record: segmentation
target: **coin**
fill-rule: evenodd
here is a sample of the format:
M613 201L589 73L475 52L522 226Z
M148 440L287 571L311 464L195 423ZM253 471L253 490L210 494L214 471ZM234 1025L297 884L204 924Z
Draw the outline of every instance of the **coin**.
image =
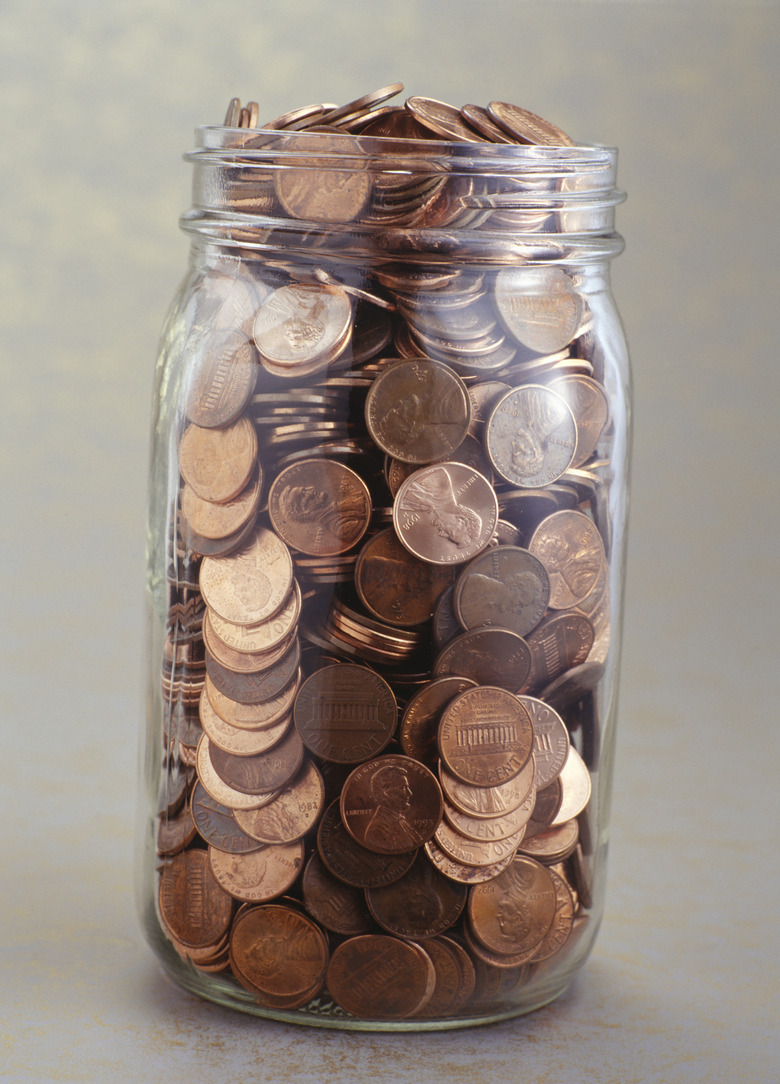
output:
M204 500L218 502L228 501L237 496L249 482L256 465L257 441L255 430L247 416L241 416L235 423L224 428L212 429L190 424L185 431L179 444L179 467L183 478L197 496Z
M324 784L320 773L313 761L306 759L297 776L269 803L258 809L246 811L237 810L235 816L239 827L253 838L267 844L276 845L290 843L302 838L317 822L324 806Z
M570 466L576 451L576 423L569 407L557 393L542 385L524 384L505 394L494 407L486 423L486 450L495 470L507 481L517 486L532 489L544 487L559 478Z
M258 527L246 544L239 550L225 557L206 557L202 560L200 575L200 588L206 603L220 616L233 624L256 625L277 613L287 598L292 585L293 571L292 558L286 545L272 532L263 527Z
M326 223L347 223L358 217L371 196L371 176L360 159L359 146L355 144L355 158L349 159L343 136L339 136L334 140L318 139L314 146L310 136L304 134L287 142L284 152L294 155L295 165L274 173L274 191L282 209L291 218ZM334 172L329 156L337 152L340 157L340 169ZM320 124L328 124L328 113L318 119Z
M550 382L550 386L566 400L575 418L577 429L577 451L571 465L574 469L580 467L590 459L596 449L601 436L609 420L609 403L604 387L597 381L585 375L573 375L560 377Z
M458 860L442 849L435 838L425 843L424 848L426 854L435 867L446 877L459 883L467 885L485 882L493 879L513 860L515 853L514 847L507 850L502 859L491 862L484 862L480 865L466 863ZM467 855L471 858L481 848L477 847ZM484 848L479 856L484 858ZM467 847L471 847L471 843L463 843Z
M469 126L463 119L459 109L434 99L415 96L406 101L405 106L414 117L425 127L448 140L471 142L484 142L486 138Z
M301 590L294 580L290 594L280 610L270 618L254 626L237 625L226 621L212 610L208 614L207 627L220 643L235 653L246 655L250 658L274 651L289 640L290 636L294 633L301 610ZM217 654L211 647L212 653Z
M503 954L523 953L535 949L541 942L551 926L556 910L556 893L552 877L544 867L530 858L518 856L505 871L492 881L472 887L468 902L468 913L473 934L487 949Z
M341 815L344 825L356 841L365 847L383 854L402 854L419 847L433 836L442 815L442 795L436 776L422 764L406 756L386 755L360 765L350 774L342 789L340 800Z
M348 939L337 946L332 953L326 976L327 988L336 1002L343 1010L356 1016L371 1019L400 1019L411 1016L420 1011L432 994L435 987L436 972L431 961L417 946L386 934L368 934Z
M387 932L406 939L421 940L436 936L454 925L464 908L467 896L466 888L443 876L421 851L410 870L399 880L388 886L366 890L366 901L370 912L378 924Z
M550 122L523 108L507 103L493 101L488 105L488 113L502 129L522 142L550 146L571 146L574 142L559 128Z
M493 867L495 877L495 867L514 855L526 829L522 827L512 835L500 840L474 840L462 834L447 821L443 820L437 829L434 838L435 843L448 855L461 864L480 867Z
M436 984L432 995L425 1006L415 1014L426 1018L445 1017L458 1012L464 1008L473 993L475 978L473 966L465 950L451 938L443 936L426 939L425 951L432 960L436 974Z
M438 758L438 727L441 713L455 696L476 684L470 678L446 677L429 682L413 696L407 705L400 724L399 740L405 754L433 768Z
M402 462L425 464L447 458L461 443L468 432L471 416L471 409L467 391L460 377L450 368L442 363L421 358L394 362L374 381L367 395L365 409L366 424L373 439L384 452Z
M587 618L574 612L564 612L547 619L528 636L528 645L531 655L531 663L526 680L519 686L519 691L525 693L540 689L550 684L569 670L578 667L586 661L594 641L593 626Z
M252 393L257 377L257 362L252 344L240 332L229 332L222 337L220 341L201 356L199 365L194 374L187 399L186 412L190 421L201 427L209 428L229 426L242 412Z
M291 724L291 716L285 716L271 726L253 729L235 727L221 719L212 708L207 696L203 695L200 700L200 716L204 732L209 736L210 745L220 747L223 751L239 756L253 756L266 752L279 742L286 734Z
M306 746L315 754L329 761L354 764L374 756L386 746L395 728L397 717L397 705L392 692L386 681L367 667L348 664L340 664L319 669L303 682L296 699L294 709L295 724Z
M340 801L337 797L326 809L318 827L317 840L318 849L324 864L330 873L346 884L360 888L369 888L392 883L403 875L411 866L417 853L416 849L400 854L381 854L361 845L349 833L343 823L340 812Z
M519 852L535 859L545 865L561 862L572 854L580 837L577 819L572 819L549 829L523 839L518 848Z
M603 543L597 528L590 518L576 509L553 513L539 524L529 542L529 550L544 564L550 578L550 606L555 609L566 609L581 605L588 597L604 574L606 561Z
M370 916L366 911L363 892L341 881L329 872L316 851L310 857L304 869L301 887L305 906L312 918L331 932L345 936L351 936L371 932L374 926Z
M531 719L526 709L514 695L501 688L489 686L478 686L462 693L452 701L442 714L439 732L439 744L441 755L448 769L461 781L478 786L487 786L503 783L517 775L524 768L532 753L533 733Z
M212 683L207 674L204 691L210 706L219 717L235 727L251 729L260 729L274 725L291 710L300 682L300 673L297 673L290 682L274 697L266 701L255 703L243 703L234 700L224 694Z
M535 769L533 756L520 773L504 783L491 786L478 786L465 783L448 771L445 765L439 764L439 776L445 797L453 806L471 817L482 818L502 817L524 803L533 790Z
M318 989L324 979L328 963L328 946L323 933L313 921L292 908L278 904L263 904L247 909L236 918L231 935L230 950L231 967L238 980L251 991L290 997Z
M462 633L444 647L436 658L433 669L433 676L437 678L452 675L470 678L480 685L494 685L514 692L522 687L531 669L531 650L526 640L510 630L485 626Z
M233 810L212 798L199 780L193 791L191 805L193 818L201 838L212 847L230 853L246 853L260 848L262 844L245 833L238 825Z
M517 835L526 825L530 819L534 808L536 793L533 786L523 802L514 809L502 815L488 818L484 817L474 817L462 812L445 800L444 811L445 818L456 832L470 840L481 842L498 842Z
M208 853L212 871L219 884L234 898L245 902L258 903L266 902L283 894L296 879L303 865L303 843L299 841L276 846L265 846L250 852L234 854L211 848Z
M430 618L439 595L454 580L454 570L427 563L413 556L400 542L392 527L376 533L362 548L355 569L355 585L361 600L370 612L391 625L411 627L421 624Z
M472 468L458 462L442 462L418 470L401 485L393 504L393 523L400 541L415 556L429 563L443 565L464 563L487 547L493 535L498 518L498 501L489 480Z
M167 860L162 867L158 893L160 914L164 924L179 943L192 948L212 945L227 932L232 916L232 899L214 878L209 865L207 851L188 849Z
M535 697L519 696L520 701L528 711L532 721L534 736L534 761L535 765L534 786L540 791L560 775L566 763L570 750L569 734L563 719L550 705Z
M249 672L239 672L229 669L216 660L211 654L207 653L206 662L207 672L212 684L227 697L241 703L257 703L274 699L287 687L297 673L300 661L300 647L298 638L294 637L290 645L279 660L266 669Z
M356 544L368 528L371 512L371 495L363 479L346 465L324 458L311 458L287 467L278 474L270 488L268 496L269 516L278 535L292 548L307 554L321 556L342 554Z
M347 343L349 334L352 308L348 295L337 286L317 283L299 283L277 288L259 308L254 320L253 337L263 364L271 363L275 375L298 375L301 366L314 366L308 371L317 371L338 355Z
M462 626L467 629L485 625L498 625L524 636L539 624L545 614L550 593L548 576L542 563L527 550L517 546L502 545L488 550L473 559L460 574L453 591L453 607Z
M202 537L220 540L235 536L249 522L255 518L260 502L262 477L260 470L255 470L253 477L243 491L228 501L218 503L206 500L198 496L190 486L185 484L181 493L181 509L190 529Z
M218 777L232 789L248 796L253 796L279 790L290 782L298 772L303 760L303 745L295 728L290 728L286 735L271 750L252 756L238 756L226 752L212 743L209 744L209 758Z
M589 772L579 753L572 747L559 777L562 788L562 799L560 807L551 823L550 827L555 827L568 821L579 815L585 807L590 799L592 786Z

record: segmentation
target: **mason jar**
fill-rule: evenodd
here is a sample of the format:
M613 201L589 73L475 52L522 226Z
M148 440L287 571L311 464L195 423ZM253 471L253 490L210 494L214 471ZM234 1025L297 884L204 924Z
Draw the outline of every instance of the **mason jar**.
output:
M387 114L347 130L326 123L304 131L229 125L200 128L193 153L193 204L180 223L191 239L189 268L165 323L156 372L148 519L148 688L141 799L138 892L144 932L167 974L182 987L222 1005L289 1022L355 1029L406 1030L469 1026L522 1014L556 999L588 957L602 916L616 719L629 453L629 366L623 331L610 290L610 261L624 246L614 227L616 151L595 145L494 142L433 133Z

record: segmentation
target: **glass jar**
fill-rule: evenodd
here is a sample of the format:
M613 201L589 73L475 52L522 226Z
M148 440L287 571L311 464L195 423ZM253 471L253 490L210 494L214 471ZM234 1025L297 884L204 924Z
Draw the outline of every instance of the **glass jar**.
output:
M600 146L504 145L205 127L194 152L193 207L181 220L192 241L190 267L166 321L156 375L148 535L148 712L142 794L139 893L144 931L169 976L191 992L255 1015L315 1025L383 1030L448 1028L499 1020L535 1009L561 994L592 948L603 907L617 692L629 450L629 372L625 342L609 285L609 262L623 247L614 227L616 152Z

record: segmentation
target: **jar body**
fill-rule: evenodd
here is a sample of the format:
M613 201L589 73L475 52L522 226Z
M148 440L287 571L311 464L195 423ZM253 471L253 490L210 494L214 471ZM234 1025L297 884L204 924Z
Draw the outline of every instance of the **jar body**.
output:
M621 247L611 228L615 155L598 149L501 150L501 162L463 161L452 144L427 157L413 141L326 142L300 139L237 144L222 131L203 133L196 169L191 266L164 328L156 381L148 536L148 708L140 819L138 900L145 932L166 971L181 985L214 1001L263 1016L325 1026L394 1030L457 1027L510 1017L540 1007L561 993L592 948L603 906L619 659L630 421L628 356L609 286L609 260ZM312 191L339 193L313 205Z

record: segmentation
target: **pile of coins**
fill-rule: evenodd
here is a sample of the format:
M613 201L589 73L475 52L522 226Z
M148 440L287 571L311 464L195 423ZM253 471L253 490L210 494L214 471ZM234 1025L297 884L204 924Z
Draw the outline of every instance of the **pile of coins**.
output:
M160 924L181 958L202 973L228 973L266 1010L342 1013L373 1020L432 1019L492 1013L513 1006L527 984L577 948L592 902L591 776L599 757L598 689L609 647L607 491L611 427L601 351L576 273L554 264L487 267L382 259L359 268L309 248L301 261L282 246L263 251L209 253L189 311L178 452L179 479L168 551L169 602L161 667L163 755L157 841ZM445 179L428 173L336 174L329 187L306 157L253 185L249 169L229 191L232 212L241 189L245 214L322 223L365 217L380 238L384 224L484 223L473 183L454 200ZM439 140L571 146L571 140L550 123L502 102L459 110L425 98L387 107L396 85L344 106L311 106L264 125L261 132L353 133L419 141L419 155ZM510 201L487 212L504 228L542 229L552 212L513 212ZM225 126L256 128L258 107L233 101Z

